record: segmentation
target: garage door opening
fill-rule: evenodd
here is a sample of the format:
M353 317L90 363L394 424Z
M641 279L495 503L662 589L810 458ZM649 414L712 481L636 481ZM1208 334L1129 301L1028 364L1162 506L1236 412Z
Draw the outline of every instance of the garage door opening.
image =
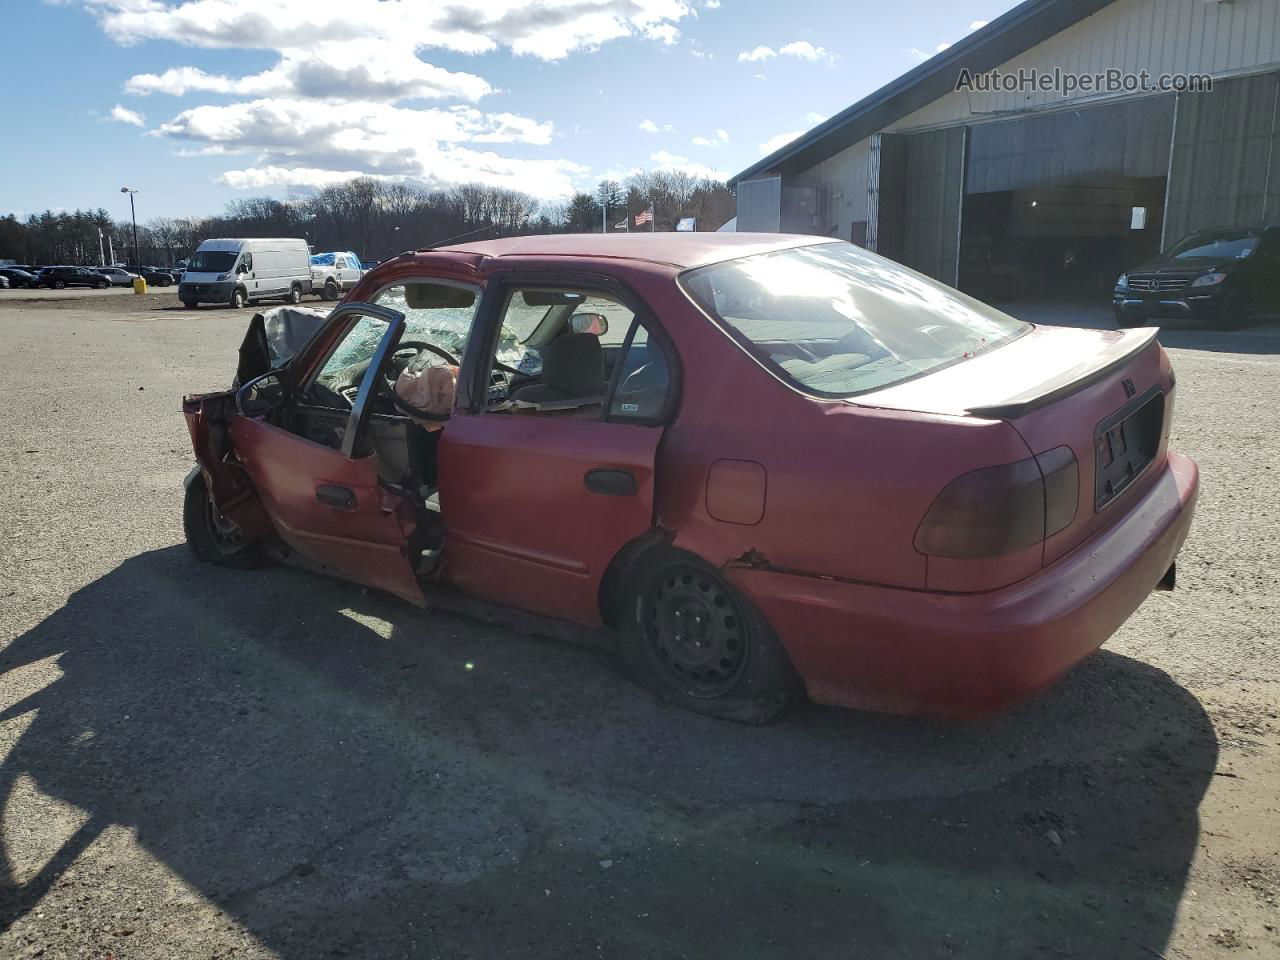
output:
M988 301L1097 299L1108 294L1121 271L1156 255L1160 248L1166 181L1164 177L1101 180L970 194L963 201L960 286L967 293Z
M971 126L969 131L960 232L959 288L986 301L1003 302L1022 300L1092 301L1108 296L1119 273L1160 251L1174 107L1172 95Z

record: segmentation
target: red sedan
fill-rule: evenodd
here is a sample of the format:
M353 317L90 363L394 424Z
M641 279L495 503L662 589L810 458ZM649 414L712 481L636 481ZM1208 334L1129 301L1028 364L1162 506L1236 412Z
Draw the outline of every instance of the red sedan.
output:
M1103 643L1157 586L1172 586L1174 560L1190 526L1198 482L1195 462L1167 449L1175 377L1153 329L1102 331L1031 326L857 246L810 237L738 234L630 234L521 237L404 254L373 269L324 320L285 308L255 318L242 348L235 390L187 399L184 408L199 465L187 482L186 536L199 558L236 566L290 560L393 593L417 605L449 592L591 627L615 627L620 656L639 679L672 701L705 713L755 722L771 719L804 689L814 701L880 710L966 716L999 710L1039 690Z

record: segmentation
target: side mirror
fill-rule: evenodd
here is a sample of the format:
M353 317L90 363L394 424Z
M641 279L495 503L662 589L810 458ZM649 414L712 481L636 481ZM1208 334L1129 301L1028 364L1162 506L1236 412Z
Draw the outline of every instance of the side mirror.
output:
M599 337L607 333L609 328L608 321L604 315L597 313L575 313L570 318L570 328L573 333L589 333Z

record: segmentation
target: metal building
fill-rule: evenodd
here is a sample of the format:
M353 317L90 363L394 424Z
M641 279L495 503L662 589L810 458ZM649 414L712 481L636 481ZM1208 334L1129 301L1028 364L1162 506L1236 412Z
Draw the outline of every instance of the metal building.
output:
M1198 228L1280 222L1280 0L1027 0L998 19L732 178L737 197L737 229L831 235L859 243L981 297L999 299L1109 290L1119 272ZM1033 69L1041 76L1119 73L1131 89L1065 90L1065 86L1010 90L956 89L964 70L972 79L993 72L1026 77ZM1154 88L1166 78L1183 85L1187 76L1209 76L1212 88L1166 92ZM1145 72L1147 87L1133 90L1134 79Z

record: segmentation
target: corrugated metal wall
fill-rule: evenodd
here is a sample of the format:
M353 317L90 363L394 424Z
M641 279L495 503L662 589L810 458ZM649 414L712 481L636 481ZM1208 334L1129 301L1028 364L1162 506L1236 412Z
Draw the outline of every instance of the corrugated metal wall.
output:
M741 232L780 232L782 182L779 176L738 182L736 189L737 230Z
M1105 8L1007 62L1000 69L1010 72L1023 68L1093 74L1112 68L1134 73L1146 70L1151 74L1198 73L1218 75L1280 64L1280 0L1237 0L1222 3L1203 0L1118 0ZM903 131L926 125L961 121L997 111L1024 110L1067 103L1057 92L955 92L894 123L892 130Z
M960 127L912 135L880 135L877 146L878 162L876 250L908 266L953 285L957 282L957 274L966 131Z
M1179 100L1165 223L1165 245L1203 227L1280 222L1280 139L1277 135L1280 116L1280 73L1220 82L1208 93L1182 95Z
M868 221L868 175L871 146L870 140L865 140L854 147L839 153L813 168L806 174L829 187L826 232L843 239L849 239L853 222Z
M1010 190L1039 185L1070 182L1081 176L1096 178L1099 174L1116 177L1164 177L1167 173L1174 112L1174 95L1091 107L1083 110L1046 114L971 127L966 177L966 192L975 193Z

